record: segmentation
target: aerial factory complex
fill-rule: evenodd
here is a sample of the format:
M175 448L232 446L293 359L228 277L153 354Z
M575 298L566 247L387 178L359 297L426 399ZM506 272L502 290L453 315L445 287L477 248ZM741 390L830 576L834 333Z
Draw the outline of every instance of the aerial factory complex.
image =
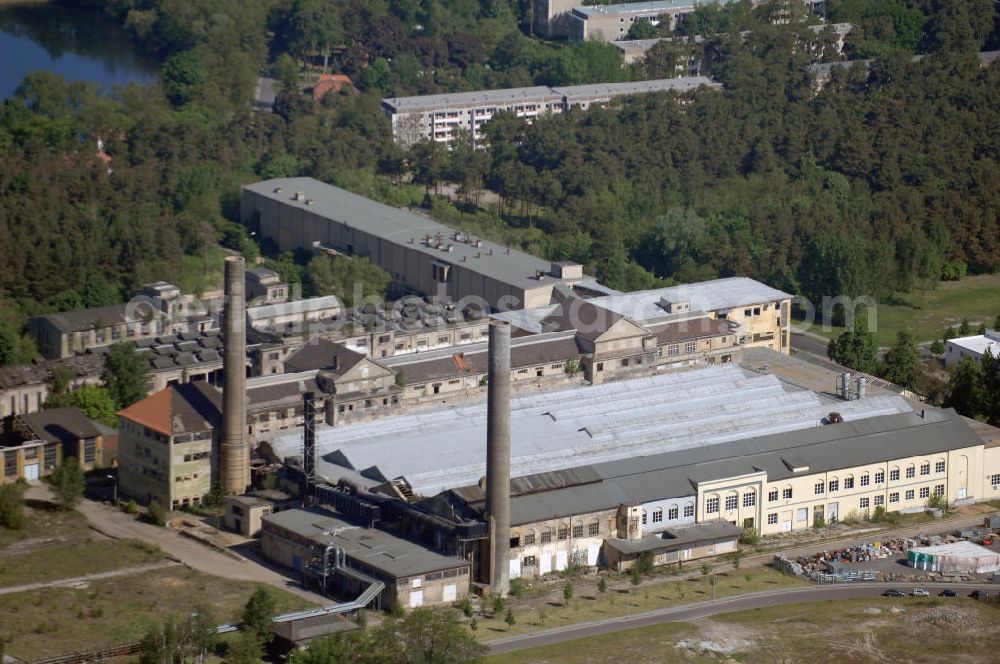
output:
M932 495L957 505L996 498L1000 489L999 432L948 410L926 407L892 384L790 356L790 295L747 278L732 278L630 293L605 288L574 263L550 263L305 177L260 182L243 188L243 216L280 248L327 253L345 261L361 255L387 270L406 297L398 302L349 308L334 298L295 300L274 272L245 268L243 258L227 258L224 299L205 312L161 317L185 297L166 283L142 290L155 315L109 328L80 334L71 325L108 314L73 312L37 320L38 335L51 343L50 362L72 366L99 359L112 339L133 338L151 362L151 395L121 411L115 449L87 422L61 428L76 434L52 438L22 385L10 385L4 399L21 439L4 448L4 481L47 474L71 445L91 464L117 462L121 496L178 508L197 505L216 483L228 494L225 522L233 529L260 538L264 557L300 576L304 584L340 598L344 612L366 605L414 607L456 601L478 588L505 593L512 578L541 576L573 567L626 570L647 553L658 563L701 559L735 551L741 533L776 534L871 511L919 511ZM274 477L281 492L253 490L265 476ZM954 348L970 348L973 342L956 338Z

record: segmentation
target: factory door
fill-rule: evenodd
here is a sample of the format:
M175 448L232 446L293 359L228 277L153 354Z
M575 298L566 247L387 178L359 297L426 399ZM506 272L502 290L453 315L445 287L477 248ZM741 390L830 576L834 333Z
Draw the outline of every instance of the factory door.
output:
M302 560L301 556L297 554L293 554L292 559L292 565L295 572L300 573L302 572Z
M827 518L830 523L836 523L838 519L838 510L839 504L835 502L828 504L827 509L828 514Z
M792 513L790 510L781 512L780 520L781 532L788 532L792 530Z
M587 554L587 566L595 566L598 564L598 560L600 548L600 544L592 544L588 545Z
M542 575L552 572L551 563L551 555L546 553L540 556L539 561L539 573Z
M509 579L517 578L521 576L521 572L520 559L516 558L509 561Z
M556 571L561 571L565 570L568 566L568 555L566 551L558 551L556 554Z
M24 465L24 475L26 480L28 481L39 480L39 465L37 464Z
M969 475L968 471L969 461L968 456L962 455L958 457L955 469L955 476L956 497L959 499L964 499L968 497L968 479Z
M410 608L414 608L419 607L423 605L423 590L411 590L409 596L409 604Z

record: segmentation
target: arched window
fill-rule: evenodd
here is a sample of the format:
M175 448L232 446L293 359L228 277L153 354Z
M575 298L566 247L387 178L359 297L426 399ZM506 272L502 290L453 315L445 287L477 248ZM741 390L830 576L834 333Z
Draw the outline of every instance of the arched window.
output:
M907 479L911 479L915 477L915 464L911 464L906 467L905 476Z
M569 531L566 524L560 524L558 530L558 540L567 540Z
M528 530L524 533L523 540L523 546L530 546L536 544L536 534L534 530Z
M889 482L895 482L900 480L900 469L896 466L892 466L889 471Z
M542 529L541 533L540 540L542 544L548 543L552 541L552 529L547 527Z
M663 512L662 508L657 507L653 512L652 519L654 523L659 523L663 521Z
M589 522L587 531L587 535L592 537L600 535L600 521L595 518Z
M695 507L693 503L688 503L684 506L683 515L686 518L694 518Z
M668 511L668 517L667 515L668 520L674 520L678 519L679 515L679 511L678 506L675 504L671 505Z

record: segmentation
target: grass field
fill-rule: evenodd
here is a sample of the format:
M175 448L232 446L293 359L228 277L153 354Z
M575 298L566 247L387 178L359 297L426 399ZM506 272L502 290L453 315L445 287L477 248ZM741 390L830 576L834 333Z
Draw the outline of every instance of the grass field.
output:
M679 640L697 634L697 628L689 623L677 622L593 636L566 643L549 645L486 658L490 664L613 664L680 661L691 662L709 662L718 660L698 657L690 658L674 655L674 644Z
M968 599L890 599L877 598L807 603L725 614L693 623L669 623L602 635L487 658L489 664L633 664L681 662L723 662L768 663L927 662L958 661L971 664L995 662L1000 645L1000 608Z
M712 596L711 576L699 576L676 581L669 576L659 576L637 587L619 581L602 594L593 589L593 583L574 582L574 598L569 601L568 606L563 606L562 583L558 584L548 593L518 600L510 600L516 623L508 629L504 614L494 616L487 611L485 616L477 615L477 637L488 640L499 636L598 620L708 599ZM756 568L736 571L726 564L726 570L716 574L716 598L776 588L803 585L802 581L780 573L770 568Z
M29 501L25 511L25 527L19 530L10 530L0 527L0 553L15 553L19 550L54 543L68 543L84 541L91 539L91 532L85 518L78 511L62 511L49 504Z
M75 588L57 588L0 596L0 638L8 639L6 650L8 654L30 660L46 656L132 641L141 638L149 626L169 615L186 616L199 607L209 607L220 622L235 619L255 588L253 584L212 577L184 568L178 567L98 581ZM309 607L305 599L268 587L279 600L279 613Z
M224 258L231 254L216 245L209 245L204 255L194 256L186 255L182 256L180 269L173 283L179 287L183 293L200 296L209 291L221 290L223 286L224 270Z
M1000 310L1000 275L984 275L967 278L956 282L941 282L935 290L898 294L886 301L879 302L877 309L877 338L880 346L889 346L894 342L897 332L908 329L919 343L941 338L944 330L950 326L958 327L964 318L968 318L974 330L981 322L991 327ZM818 321L808 330L830 338L844 332L843 328L831 326L825 329Z
M49 546L33 552L0 557L0 587L4 587L70 578L157 562L165 559L159 549L136 540L121 541L117 540L81 542Z

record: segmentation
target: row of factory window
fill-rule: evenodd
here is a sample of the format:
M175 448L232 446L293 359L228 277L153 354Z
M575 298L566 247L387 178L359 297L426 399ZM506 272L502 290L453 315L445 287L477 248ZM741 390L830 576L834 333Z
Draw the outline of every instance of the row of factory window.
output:
M680 348L679 344L671 344L666 347L666 356L675 356L680 354ZM684 354L694 353L696 349L696 344L693 340L684 344Z
M658 507L652 513L652 523L659 523L663 521L664 514L663 509ZM667 512L667 520L675 520L679 518L679 507L675 505L669 508ZM683 514L685 518L694 518L694 505L690 504L683 507ZM646 510L643 510L641 519L642 525L647 525L648 514Z
M571 530L565 523L558 527L556 534L558 540L562 541L568 539L571 533L573 538L584 538L585 528L583 524L574 524ZM510 545L514 548L521 546L530 546L536 544L536 534L532 529L523 534L523 538L516 533L512 534ZM543 528L537 542L544 544L552 542L553 538L553 529L549 528ZM597 536L600 532L600 522L594 521L586 525L586 532L588 536Z
M711 497L706 500L706 514L718 514L720 506L720 498L716 497ZM736 494L732 494L725 497L725 511L737 510L739 502L739 496ZM742 504L744 508L754 507L756 504L756 492L747 492L742 495Z
M877 495L872 497L861 497L858 504L860 510L867 510L873 507L877 508L886 506L886 495ZM797 512L797 521L808 521L808 508L799 508ZM931 487L926 486L919 489L919 498L926 500L931 496ZM904 492L903 496L904 501L913 501L917 495L917 490L909 489ZM889 492L888 497L888 504L900 503L900 492ZM938 484L933 487L933 496L943 496L945 492L945 484ZM772 512L767 515L767 524L772 525L778 524L778 513ZM1000 476L996 477L1000 480Z

